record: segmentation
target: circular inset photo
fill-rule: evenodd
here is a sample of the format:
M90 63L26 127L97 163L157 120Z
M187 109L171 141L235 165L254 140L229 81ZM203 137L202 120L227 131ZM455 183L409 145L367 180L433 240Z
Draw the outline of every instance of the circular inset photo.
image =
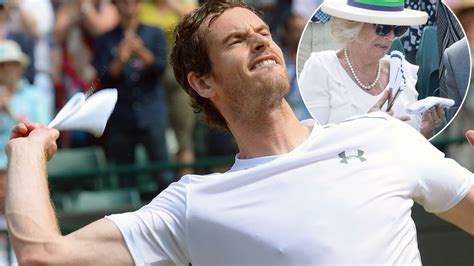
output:
M377 111L387 112L412 126L427 138L432 138L446 127L455 116L464 99L469 85L471 64L469 49L465 34L456 17L441 1L427 1L405 5L405 1L357 0L326 0L316 11L304 31L298 47L297 75L301 97L311 115L321 124L340 123L351 117Z

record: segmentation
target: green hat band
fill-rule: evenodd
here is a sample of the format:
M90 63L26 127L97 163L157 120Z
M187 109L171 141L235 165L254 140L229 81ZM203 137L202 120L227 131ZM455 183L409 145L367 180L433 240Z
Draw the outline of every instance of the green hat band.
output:
M404 1L402 0L347 0L347 4L350 6L366 9L376 11L403 11L404 9Z

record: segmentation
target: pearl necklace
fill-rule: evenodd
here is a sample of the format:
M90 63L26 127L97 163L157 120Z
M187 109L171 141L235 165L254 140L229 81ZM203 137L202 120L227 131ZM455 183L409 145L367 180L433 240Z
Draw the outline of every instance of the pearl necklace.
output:
M362 84L362 83L359 78L356 74L354 68L349 59L347 51L347 48L344 48L344 53L345 59L354 78L359 86L367 91L375 87L375 86L379 80L381 72L381 63L380 59L379 61L376 78L375 79L371 84L367 85Z

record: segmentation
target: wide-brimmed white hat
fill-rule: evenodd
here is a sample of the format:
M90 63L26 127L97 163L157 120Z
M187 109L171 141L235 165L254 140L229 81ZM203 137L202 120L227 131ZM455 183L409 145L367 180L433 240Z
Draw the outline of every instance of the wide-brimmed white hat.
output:
M0 63L5 62L19 62L24 67L28 66L29 62L29 59L27 55L23 53L19 45L15 41L9 40L0 40Z
M404 0L325 0L321 7L322 11L332 16L349 20L367 23L393 25L408 26L426 24L429 15L425 12L404 8Z

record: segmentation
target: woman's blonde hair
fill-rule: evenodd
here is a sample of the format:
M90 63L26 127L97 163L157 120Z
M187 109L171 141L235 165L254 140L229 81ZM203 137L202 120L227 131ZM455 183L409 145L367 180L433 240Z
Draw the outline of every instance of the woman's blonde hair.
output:
M335 17L331 17L330 22L329 20L330 33L333 37L336 42L344 46L345 46L350 42L355 40L362 28L364 23Z

